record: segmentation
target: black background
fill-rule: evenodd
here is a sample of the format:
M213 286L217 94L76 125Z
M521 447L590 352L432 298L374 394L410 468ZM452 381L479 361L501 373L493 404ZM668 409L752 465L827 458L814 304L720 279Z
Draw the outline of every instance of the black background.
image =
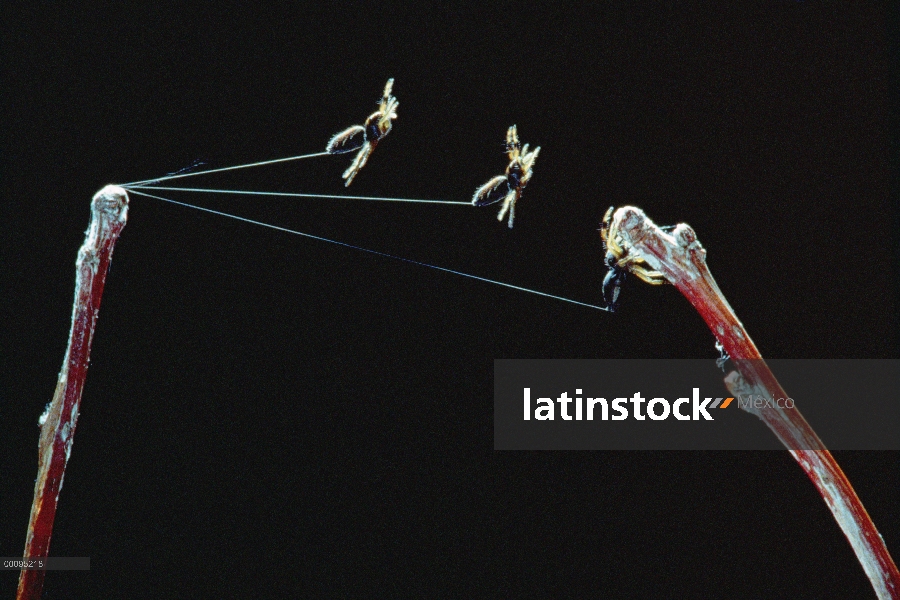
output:
M599 303L604 272L596 225L609 205L637 204L659 223L689 222L707 249L710 269L765 357L896 358L896 213L891 194L888 16L880 7L783 1L752 8L633 8L507 3L457 9L378 3L334 9L302 2L291 9L86 6L82 3L3 4L3 287L0 485L0 555L17 556L23 547L36 467L37 418L53 391L70 323L74 259L89 219L89 198L104 185L162 176L200 159L213 168L320 151L330 135L370 114L388 76L394 78L400 118L349 191L361 195L462 200L505 167L504 131L516 122L523 141L543 147L512 231L496 221L494 208L188 195L177 198L291 228L591 303ZM676 290L629 281L616 316L133 196L127 226L116 249L102 306L74 449L59 504L51 555L92 557L92 571L48 574L45 598L105 598L343 596L867 597L871 586L824 503L788 453L500 453L492 451L493 358L716 358L711 332ZM341 194L346 155L182 180L210 187ZM839 460L895 555L899 541L897 453L838 453ZM16 574L6 573L0 582L12 591Z

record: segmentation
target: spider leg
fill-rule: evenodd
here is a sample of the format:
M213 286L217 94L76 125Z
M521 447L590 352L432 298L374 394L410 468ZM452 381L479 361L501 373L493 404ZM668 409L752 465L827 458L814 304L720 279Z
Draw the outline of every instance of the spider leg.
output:
M524 154L524 157L522 161L523 167L529 179L531 175L530 172L540 150L540 147L537 148L529 154ZM527 148L527 143L525 147Z
M641 266L635 265L631 265L631 272L640 279L645 282L652 285L662 285L668 282L665 275L657 271L651 271Z
M379 135L379 139L383 137L388 134L392 127L392 119L397 117L395 112L392 117L390 114L384 116L379 119L378 123Z
M365 166L373 151L377 144L377 140L373 140L367 144L368 147L366 153L361 153L362 157L356 171L360 170Z
M508 155L511 161L516 160L520 154L520 142L517 133L517 128L515 124L508 129L506 146Z
M606 245L608 250L612 252L616 257L620 257L620 265L622 260L626 260L630 263L633 259L627 258L622 258L626 255L625 251L617 241L617 230L609 229L605 240Z
M349 187L355 177L366 163L370 154L374 146L371 142L366 142L357 154L353 162L347 170L343 173L343 177L345 180L345 187Z
M472 204L476 206L483 206L495 203L503 199L509 193L508 178L504 175L495 177L476 191L473 197Z
M385 108L389 103L392 98L391 95L394 79L390 78L387 82L383 92L383 95L380 106L382 112L385 112Z
M380 112L380 116L378 120L378 127L380 131L380 137L382 137L390 131L392 124L392 120L397 118L396 108L400 105L396 98L391 97Z
M366 138L370 141L376 142L386 135L391 129L393 119L397 118L396 108L398 107L399 103L396 98L391 97L382 102L378 111L373 113L367 117L364 127L366 132Z
M610 207L606 213L600 224L599 232L605 249L608 249L608 245L609 231L611 223L611 216L614 210L614 207Z
M501 209L498 214L497 221L502 221L514 202L515 200L515 191L510 191L505 198L502 205Z
M326 147L326 151L332 154L346 153L357 150L362 147L365 142L365 129L363 126L355 125L333 136L329 141Z

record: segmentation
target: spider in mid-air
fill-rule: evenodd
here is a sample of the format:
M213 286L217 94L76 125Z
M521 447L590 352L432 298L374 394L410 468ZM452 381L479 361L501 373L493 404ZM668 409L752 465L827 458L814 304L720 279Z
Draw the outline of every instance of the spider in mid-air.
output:
M629 270L642 280L652 285L661 285L667 282L665 277L661 272L649 270L647 263L641 258L629 255L624 247L616 225L613 220L614 207L610 207L606 213L599 229L601 238L605 251L605 257L604 261L609 270L604 279L602 287L603 298L610 312L615 312L618 306L618 300L622 285Z
M391 93L394 79L390 78L387 82L379 105L379 109L367 118L364 125L358 125L352 126L332 137L326 148L327 153L340 154L359 150L351 165L342 175L346 186L350 185L355 177L365 164L378 142L390 132L392 125L392 120L397 118L396 110L399 104L397 100Z
M532 167L541 147L535 148L533 152L528 153L528 144L521 146L517 133L517 129L514 124L507 131L506 151L511 161L506 170L506 174L495 177L476 191L473 197L472 204L476 206L484 206L503 200L503 204L497 218L501 222L509 211L509 228L513 227L515 203L521 196L523 191L532 175Z

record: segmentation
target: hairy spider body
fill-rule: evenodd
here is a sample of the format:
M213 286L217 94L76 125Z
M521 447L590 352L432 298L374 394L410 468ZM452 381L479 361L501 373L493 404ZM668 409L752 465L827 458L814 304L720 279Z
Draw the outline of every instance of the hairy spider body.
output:
M484 206L504 200L497 217L500 222L509 213L508 227L513 228L515 206L532 175L532 168L541 147L535 148L533 152L528 153L528 144L521 146L517 133L517 129L514 124L507 130L506 151L510 160L505 175L495 177L476 191L473 197L472 204L476 206Z
M359 150L350 167L342 175L346 186L350 185L355 177L365 164L378 142L390 132L392 125L392 120L397 118L396 110L399 104L396 98L391 95L394 79L389 79L384 89L383 95L379 105L379 110L371 114L362 126L358 125L352 126L332 137L326 146L326 151L333 154L346 153Z
M662 285L667 281L661 272L650 270L644 259L629 255L618 232L618 228L613 219L614 207L610 207L606 213L599 229L601 238L605 252L604 262L609 270L603 281L602 291L605 302L611 313L618 309L618 301L621 289L629 271L640 279L652 285Z

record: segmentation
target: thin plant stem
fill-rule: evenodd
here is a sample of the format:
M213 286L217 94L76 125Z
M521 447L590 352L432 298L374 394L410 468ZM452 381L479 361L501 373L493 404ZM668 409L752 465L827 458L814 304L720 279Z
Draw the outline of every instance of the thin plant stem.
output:
M617 227L629 254L644 261L653 269L663 274L691 303L700 314L738 368L726 377L725 383L731 393L776 398L789 398L776 379L714 280L706 264L706 252L689 225L680 224L670 233L664 232L639 209L625 206L617 210L613 217L613 226ZM812 481L825 501L848 540L880 599L900 599L900 574L872 520L839 465L798 410L777 407L747 410L759 417L788 449Z
M38 470L24 553L25 558L40 558L47 557L60 492L78 418L81 397L88 367L91 345L107 273L115 244L126 222L128 206L128 196L124 188L108 186L95 195L92 201L92 218L76 262L76 283L73 314L68 346L53 398L41 420L41 432L39 442ZM44 578L44 570L21 570L17 600L37 600L41 596Z

